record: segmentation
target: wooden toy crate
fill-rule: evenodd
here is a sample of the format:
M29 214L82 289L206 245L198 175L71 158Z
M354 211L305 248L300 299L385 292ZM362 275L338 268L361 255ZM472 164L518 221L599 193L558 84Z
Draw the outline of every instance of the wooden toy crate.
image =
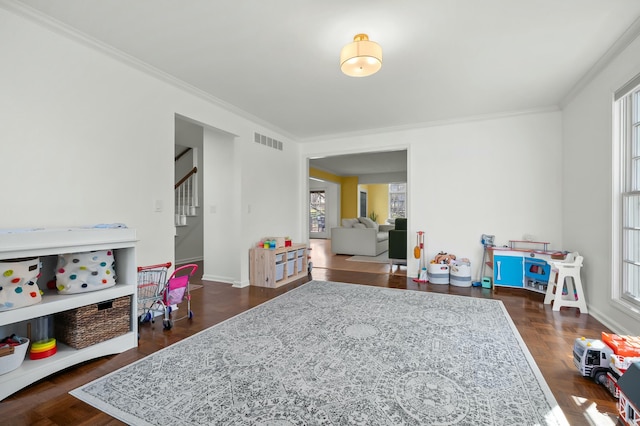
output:
M131 330L131 296L125 296L112 300L89 305L55 314L55 332L57 340L75 349L81 349L123 335Z

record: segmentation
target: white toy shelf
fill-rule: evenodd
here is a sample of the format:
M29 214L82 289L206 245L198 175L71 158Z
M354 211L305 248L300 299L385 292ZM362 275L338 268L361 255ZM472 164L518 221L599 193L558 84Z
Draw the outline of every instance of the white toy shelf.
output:
M88 360L111 354L120 353L137 346L137 276L135 248L136 240L135 230L126 228L54 228L56 229L0 230L0 260L16 259L28 257L39 257L43 265L41 277L38 281L38 287L45 292L41 303L21 308L0 312L0 338L16 333L23 333L27 323L35 318L110 300L125 296L131 296L131 322L130 331L125 334L82 349L74 349L58 342L57 353L47 358L36 360L30 360L28 355L20 367L8 373L0 375L0 400L33 383L58 371ZM47 281L56 274L54 270L58 254L84 252L110 249L114 251L116 275L116 285L107 289L79 294L60 295L54 290L47 290Z

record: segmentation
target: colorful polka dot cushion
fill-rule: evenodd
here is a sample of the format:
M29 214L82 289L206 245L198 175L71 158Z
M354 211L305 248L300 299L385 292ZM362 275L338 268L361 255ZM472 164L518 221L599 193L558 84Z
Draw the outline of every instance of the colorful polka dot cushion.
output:
M59 255L56 270L56 286L59 294L72 294L100 290L116 285L114 254L112 250L102 250L98 251Z
M0 311L15 309L39 303L42 299L41 292L37 284L37 280L40 275L41 262L39 258L30 258L28 259L21 259L0 261Z

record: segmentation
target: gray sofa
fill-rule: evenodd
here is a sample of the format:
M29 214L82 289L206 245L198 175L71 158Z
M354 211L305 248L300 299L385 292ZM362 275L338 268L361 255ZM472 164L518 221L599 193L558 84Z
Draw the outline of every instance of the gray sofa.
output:
M395 228L391 225L378 225L368 218L342 219L342 227L331 228L331 253L338 254L376 256L388 250L388 230Z

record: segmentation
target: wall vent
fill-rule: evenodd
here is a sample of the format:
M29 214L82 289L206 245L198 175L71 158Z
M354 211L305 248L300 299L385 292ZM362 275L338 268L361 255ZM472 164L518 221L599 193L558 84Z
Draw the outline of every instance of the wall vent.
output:
M263 135L256 132L254 134L254 142L275 149L282 151L283 149L283 142L264 135Z

